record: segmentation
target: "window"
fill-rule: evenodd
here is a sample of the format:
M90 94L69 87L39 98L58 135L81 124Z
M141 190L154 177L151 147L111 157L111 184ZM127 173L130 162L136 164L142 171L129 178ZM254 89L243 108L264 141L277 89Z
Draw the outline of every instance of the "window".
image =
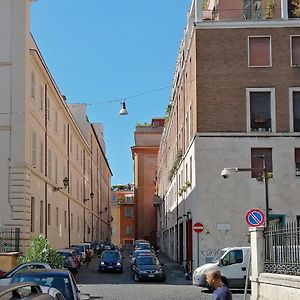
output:
M56 227L59 227L59 209L60 208L56 207Z
M79 158L79 146L80 145L76 144L76 159L78 162Z
M67 213L68 212L64 211L64 227L66 230L67 226Z
M129 204L133 203L133 196L125 196L125 202Z
M72 153L72 149L73 139L71 133L70 136L70 146L69 144L70 149L70 153Z
M133 209L131 208L126 208L125 211L125 217L130 218L134 217L133 216Z
M130 225L126 225L126 235L131 235L132 233L132 226Z
M58 159L59 158L55 157L55 182L57 185L58 181Z
M47 208L48 215L47 216L48 226L52 225L51 224L51 204L48 204L48 210Z
M222 265L224 266L231 265L244 262L243 261L243 251L241 250L233 250L228 253L225 256L222 260L223 261Z
M44 151L43 142L40 142L40 156L39 169L41 173L43 172L44 162Z
M260 177L263 173L263 159L259 156L263 156L262 155L265 157L265 160L267 172L273 172L272 161L272 148L252 148L251 151L251 168L261 169L262 170L252 171L252 178L256 178Z
M35 72L33 70L31 73L31 96L34 100L35 96L35 92L36 80Z
M31 150L31 162L33 167L36 167L37 161L37 137L36 132L32 132Z
M291 66L296 67L300 67L300 36L291 36L290 42L291 60Z
M289 91L290 112L290 131L293 132L300 132L300 88L290 88Z
M43 233L44 227L44 202L42 201L40 201L40 233Z
M63 142L65 145L66 141L66 124L63 124Z
M272 65L271 62L271 37L269 36L256 36L254 37L248 37L248 66L251 67L269 67Z
M300 148L295 148L295 153L294 151L295 157L295 174L296 176L300 176Z
M52 174L52 153L51 149L48 149L48 178L50 178L51 180Z
M43 111L43 107L44 95L44 90L42 85L40 85L40 107L41 111Z
M31 205L30 210L31 208L30 212L31 216L31 232L34 232L34 224L35 208L35 198L33 197L31 197Z
M247 124L247 132L256 131L276 131L275 128L276 123L275 122L275 93L273 88L261 88L253 89L255 88L250 88L246 90L247 92L246 96L247 116L248 119Z
M50 122L50 106L51 108L50 101L51 101L49 96L48 98L47 96L47 118Z
M192 182L192 155L190 158L190 173L189 180L191 184Z
M55 111L54 120L54 129L57 133L58 129L58 113L59 112Z

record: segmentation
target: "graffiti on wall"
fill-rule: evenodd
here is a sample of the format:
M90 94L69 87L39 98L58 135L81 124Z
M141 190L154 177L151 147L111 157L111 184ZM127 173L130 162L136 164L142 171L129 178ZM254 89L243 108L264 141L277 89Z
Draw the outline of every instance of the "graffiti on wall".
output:
M208 249L203 249L201 252L202 255L206 257L214 257L218 255L220 253L221 249L222 248L206 248Z

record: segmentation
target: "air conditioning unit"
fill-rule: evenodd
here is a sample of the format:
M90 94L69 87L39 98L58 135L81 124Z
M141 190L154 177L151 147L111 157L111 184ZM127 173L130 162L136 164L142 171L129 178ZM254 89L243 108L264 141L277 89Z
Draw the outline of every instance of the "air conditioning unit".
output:
M295 173L296 176L300 176L300 168L296 168Z

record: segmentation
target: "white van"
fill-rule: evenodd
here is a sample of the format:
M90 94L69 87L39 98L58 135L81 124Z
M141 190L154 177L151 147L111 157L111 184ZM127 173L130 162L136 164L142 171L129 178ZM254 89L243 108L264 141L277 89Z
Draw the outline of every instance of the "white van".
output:
M213 270L217 269L221 272L222 278L226 282L230 288L244 288L245 286L246 275L250 257L250 247L229 247L221 250L218 256L215 257L211 262L196 268L193 274L193 285L204 287L208 287L206 280L206 275L209 270Z

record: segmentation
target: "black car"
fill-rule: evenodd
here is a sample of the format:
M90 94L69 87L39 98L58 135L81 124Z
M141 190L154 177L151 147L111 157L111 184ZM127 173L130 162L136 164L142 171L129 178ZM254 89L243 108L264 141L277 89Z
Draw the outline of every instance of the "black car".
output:
M165 281L166 279L166 275L161 263L160 262L157 257L152 255L151 256L147 256L143 255L145 256L138 256L135 260L132 266L132 274L133 278L135 281L144 280L154 280Z
M102 253L99 260L99 272L106 271L117 271L122 272L123 270L122 256L121 255L119 251L113 250L106 250L102 252Z

